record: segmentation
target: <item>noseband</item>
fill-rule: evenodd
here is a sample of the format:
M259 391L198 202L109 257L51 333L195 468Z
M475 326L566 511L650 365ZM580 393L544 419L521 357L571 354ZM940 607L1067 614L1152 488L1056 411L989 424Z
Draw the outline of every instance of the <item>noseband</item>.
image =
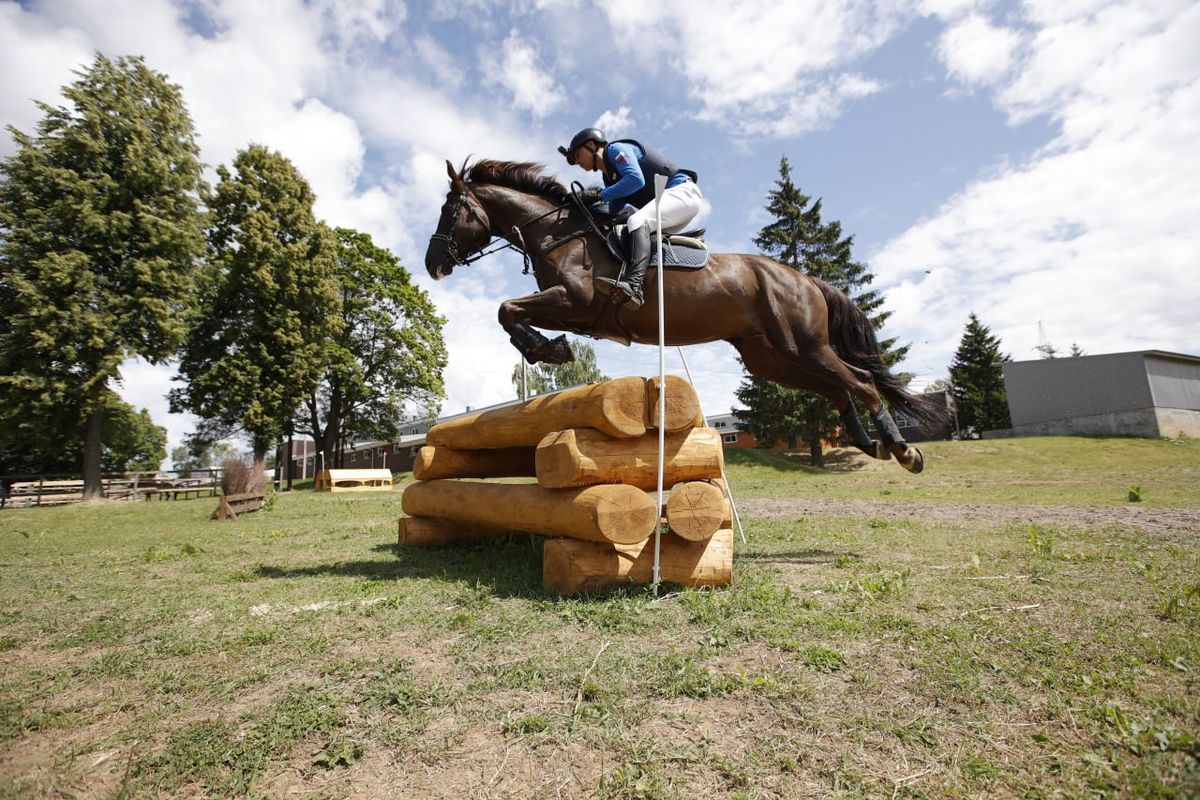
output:
M465 206L471 218L487 229L491 228L480 216L468 200L467 192L456 192L458 199L452 212L449 216L449 231L445 233L438 231L431 235L430 241L444 241L447 253L456 266L465 266L491 253L484 253L481 248L473 254L469 253L463 256L459 256L457 239L454 235L460 214Z

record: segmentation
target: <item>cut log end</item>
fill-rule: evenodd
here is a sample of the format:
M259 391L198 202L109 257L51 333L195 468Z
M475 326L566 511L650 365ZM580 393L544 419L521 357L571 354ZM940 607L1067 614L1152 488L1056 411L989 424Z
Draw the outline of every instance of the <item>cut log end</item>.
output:
M676 485L672 490L666 506L665 515L672 532L689 541L704 541L729 524L730 510L722 490L715 484L703 481L692 481Z
M668 432L683 431L703 423L699 399L694 387L683 377L676 375L666 375L666 420L665 427ZM659 377L655 376L647 381L647 428L659 429Z

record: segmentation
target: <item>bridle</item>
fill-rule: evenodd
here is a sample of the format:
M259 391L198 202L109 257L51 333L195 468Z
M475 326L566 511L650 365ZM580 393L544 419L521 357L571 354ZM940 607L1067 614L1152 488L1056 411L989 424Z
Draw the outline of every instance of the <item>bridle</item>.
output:
M532 267L532 261L522 233L522 229L551 215L562 211L573 203L583 210L594 228L595 226L581 203L573 186L570 201L556 205L548 211L533 216L512 227L512 231L519 244L507 241L490 249L486 249L499 237L491 233L491 225L482 218L468 199L469 191L451 189L451 196L457 195L457 202L448 217L449 221L448 231L444 233L440 229L430 236L430 242L438 241L444 242L446 252L455 267L467 266L489 255L509 248L521 253L523 260L523 274L529 274ZM470 216L491 234L487 242L479 248L460 256L455 231L464 206Z
M468 191L459 191L452 189L450 194L457 195L457 202L449 216L448 232L443 233L440 229L430 236L430 241L440 241L445 243L445 249L455 266L466 266L486 256L506 248L501 246L491 251L483 252L486 247L491 243L492 237L478 250L463 256L459 255L457 238L454 234L461 212L465 208L472 219L478 223L490 232L490 225L482 218L468 199ZM510 243L506 247L513 247Z

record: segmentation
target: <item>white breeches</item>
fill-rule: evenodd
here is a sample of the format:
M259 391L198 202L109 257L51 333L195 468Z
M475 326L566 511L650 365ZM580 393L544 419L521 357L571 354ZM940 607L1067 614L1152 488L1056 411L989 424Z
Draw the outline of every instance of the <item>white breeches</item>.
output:
M661 219L664 233L678 233L684 231L701 211L703 197L696 183L691 180L665 190L661 199ZM652 233L655 229L656 216L654 202L652 201L631 215L627 223L627 229L632 232L647 224Z

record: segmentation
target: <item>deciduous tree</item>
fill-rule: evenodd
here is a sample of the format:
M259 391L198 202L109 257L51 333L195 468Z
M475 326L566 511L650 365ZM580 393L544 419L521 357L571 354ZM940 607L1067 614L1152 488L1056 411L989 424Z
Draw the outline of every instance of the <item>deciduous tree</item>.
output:
M189 412L224 426L241 428L250 437L257 462L285 431L296 409L316 389L328 359L327 344L343 330L337 275L337 242L333 232L314 218L312 188L286 157L256 144L238 153L231 169L218 167L219 180L212 200L207 263L200 285L199 313L183 347L178 374L185 385L170 392L172 410Z
M155 364L171 356L183 337L204 235L199 203L204 189L193 127L179 87L135 57L112 60L100 54L75 82L63 88L65 106L38 103L44 114L32 136L10 128L17 151L0 165L0 331L0 451L45 440L47 433L80 440L86 498L99 493L105 436L103 429L110 385L126 357L140 356Z
M438 315L426 292L413 284L410 274L390 251L376 246L369 235L349 229L336 229L339 296L334 312L340 317L340 326L325 340L319 384L306 397L296 419L295 430L310 435L324 455L324 464L333 465L341 439L389 439L396 436L407 405L433 408L444 395L443 374L448 358L442 335L445 319Z
M147 472L157 470L166 455L166 430L154 423L147 409L137 410L111 390L106 390L102 410L101 473ZM0 474L77 474L82 457L84 443L77 430L48 427L28 436L11 441L0 450ZM66 416L77 418L77 411Z

